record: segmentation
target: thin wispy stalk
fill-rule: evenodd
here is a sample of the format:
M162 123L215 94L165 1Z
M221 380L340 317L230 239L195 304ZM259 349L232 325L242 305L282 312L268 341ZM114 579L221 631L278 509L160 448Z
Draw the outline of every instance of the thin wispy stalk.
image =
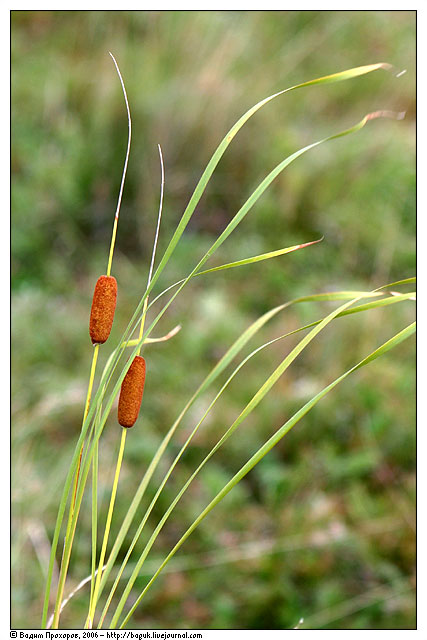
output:
M114 220L113 227L110 249L107 267L107 275L110 275L115 244L117 228L124 186L127 170L130 152L132 132L132 125L130 109L125 85L117 62L113 54L109 52L114 64L119 77L125 102L126 106L128 122L128 139L124 165L118 197Z
M164 191L165 181L165 173L163 157L161 146L162 145L158 144L158 148L160 163L161 171L160 194L159 208L158 213L157 224L153 246L151 261L148 275L147 288L148 288L151 282L154 265L156 254L161 221L163 208Z

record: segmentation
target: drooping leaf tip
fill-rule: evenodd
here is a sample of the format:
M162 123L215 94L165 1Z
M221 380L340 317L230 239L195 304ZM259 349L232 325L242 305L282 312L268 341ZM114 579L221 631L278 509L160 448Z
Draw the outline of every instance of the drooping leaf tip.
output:
M383 117L398 120L402 120L405 116L407 112L395 112L388 110L379 110L374 112L370 113L365 116L366 121Z

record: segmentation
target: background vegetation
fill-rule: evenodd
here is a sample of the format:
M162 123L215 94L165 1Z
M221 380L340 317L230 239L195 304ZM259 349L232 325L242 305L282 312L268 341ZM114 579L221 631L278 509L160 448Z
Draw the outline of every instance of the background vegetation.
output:
M116 55L126 83L133 119L133 141L113 267L120 288L112 339L115 343L144 289L157 213L159 185L157 142L162 144L166 168L166 194L159 250L165 247L201 173L223 134L245 110L263 97L295 83L363 64L386 61L408 72L399 79L383 71L345 83L293 92L270 103L243 128L225 155L159 287L185 275L263 177L286 155L317 139L356 123L368 112L383 108L407 112L404 121L375 121L356 135L326 144L296 161L269 189L211 266L325 236L323 243L291 255L240 270L208 275L187 287L161 321L160 334L181 323L182 331L170 342L145 348L148 370L142 416L128 438L111 538L159 441L193 391L227 347L261 312L296 296L338 289L366 289L414 274L414 147L415 11L186 12L14 11L12 15L12 194L13 434L12 626L32 629L40 624L44 577L60 491L80 426L91 354L87 325L94 283L106 267L107 253L127 138L127 124L120 86L108 50ZM150 592L132 624L139 628L293 628L303 616L303 628L414 628L415 514L414 344L411 340L362 371L326 398L262 461L197 530ZM177 509L149 557L153 568L210 498L278 426L311 395L412 320L414 306L410 303L336 321L295 363L244 426L211 461ZM293 343L292 339L262 353L230 387L174 473L150 520L153 527L183 482ZM66 592L90 572L90 506L82 507ZM319 317L325 309L313 304L287 310L262 330L258 344ZM100 449L104 517L120 433L113 419L105 431ZM62 625L77 628L86 613L87 588L64 610ZM212 397L195 406L167 452L170 459ZM137 594L146 581L140 576Z

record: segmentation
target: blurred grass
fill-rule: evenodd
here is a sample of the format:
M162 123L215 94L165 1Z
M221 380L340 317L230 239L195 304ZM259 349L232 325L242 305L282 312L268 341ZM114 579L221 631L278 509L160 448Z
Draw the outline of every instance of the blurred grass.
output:
M159 333L182 323L182 332L168 343L147 347L148 372L143 414L128 443L113 526L113 536L155 447L195 387L236 336L262 312L293 297L335 289L363 289L413 275L415 238L414 96L415 62L415 12L380 11L194 12L13 11L12 16L12 306L14 354L12 372L13 449L12 624L19 629L39 626L46 556L62 484L80 423L91 353L87 325L94 282L105 266L128 131L123 100L108 50L118 58L129 96L134 134L113 266L119 285L119 302L111 340L118 338L145 284L158 204L159 178L157 143L162 145L166 168L166 190L159 252L165 247L207 161L228 128L248 107L267 95L301 81L367 63L386 61L408 72L398 79L383 71L342 84L307 89L284 96L265 107L240 132L222 160L158 288L185 275L263 177L289 152L358 121L365 113L382 108L407 112L404 121L376 121L354 136L322 146L295 162L272 186L210 266L325 236L323 243L277 260L200 278L183 291L160 324ZM414 346L405 343L326 398L227 498L192 537L175 560L178 568L160 580L133 621L136 628L293 628L303 616L306 628L414 628L415 513ZM413 307L409 304L339 320L304 353L226 447L214 457L182 502L152 552L159 560L213 495L268 436L313 393L412 319ZM149 521L154 526L182 483L294 341L265 352L235 380L184 457ZM70 569L69 589L90 572L90 511L83 509ZM301 305L280 315L261 332L259 343L321 316L327 306ZM101 446L100 487L106 492L102 504L104 517L119 434L113 420ZM64 610L63 625L77 628L85 613L87 588ZM197 404L169 449L170 459L211 398ZM251 560L239 557L239 549L250 543L261 550ZM230 551L238 558L228 563L220 559ZM264 542L272 541L278 552L265 550Z

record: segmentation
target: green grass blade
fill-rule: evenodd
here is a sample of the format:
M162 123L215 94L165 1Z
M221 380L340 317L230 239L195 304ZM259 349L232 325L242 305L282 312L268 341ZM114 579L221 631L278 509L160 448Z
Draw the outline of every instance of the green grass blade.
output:
M181 285L185 280L185 278L176 282L165 289L156 296L149 305L148 309L158 301L162 297L172 289L177 286ZM395 286L417 282L415 277L411 277L406 279L387 284L382 287L378 288L377 292L378 291ZM196 277L210 272L210 270L205 271L197 272L191 277ZM219 270L227 267L229 265L222 265L219 267L215 268L215 270ZM230 263L231 266L241 266L236 263ZM270 256L270 254L263 254L267 256ZM356 295L356 292L353 293Z
M122 610L140 570L141 567L151 547L154 543L163 525L189 485L201 469L212 456L232 434L240 425L244 420L257 406L285 371L307 345L341 312L361 298L357 298L345 303L330 313L300 341L284 359L255 394L230 427L205 458L183 487L167 510L154 531L134 569L132 575L128 581L111 622L111 628L115 628Z
M338 292L316 294L295 299L277 307L263 315L248 328L236 341L224 355L197 390L180 414L163 440L143 478L135 494L115 541L105 568L101 582L99 593L100 596L113 566L114 562L144 494L149 481L163 454L167 445L187 412L194 402L214 381L219 375L237 355L244 346L264 324L280 311L293 304L315 301L329 301L347 299L358 297L368 297L381 295L371 292L342 291ZM320 322L320 321L296 330L282 336L279 339L311 327ZM139 527L129 548L129 552L133 550L140 533ZM120 571L119 579L128 558L127 554ZM399 302L398 297L390 298L393 303ZM118 581L117 577L111 591L114 591ZM105 606L101 618L101 624L106 612ZM105 605L108 609L109 602ZM251 355L255 355L254 351Z
M412 323L369 355L356 365L340 376L317 394L307 403L270 438L231 479L195 520L176 544L157 570L133 605L119 627L123 629L148 590L169 561L200 523L210 512L231 490L289 431L307 413L328 393L353 372L368 364L394 347L414 333L416 323Z
M373 118L373 114L368 114L359 122L353 126L345 130L327 137L303 147L289 156L277 165L264 179L254 191L230 222L226 228L220 235L196 267L195 271L199 271L200 267L205 263L229 236L232 232L244 218L249 211L265 191L280 173L295 160L308 151L329 141L343 137L362 129L369 120ZM374 117L380 117L378 114Z
M359 122L355 125L341 132L334 134L307 146L290 155L272 170L249 197L224 230L192 271L183 282L158 314L144 334L141 338L141 344L150 334L152 330L183 288L205 263L215 252L244 218L260 197L278 175L296 159L306 152L324 143L353 133L362 129L369 120L383 115L381 111L374 114L368 114ZM133 318L137 317L148 294L149 287L140 301L135 312ZM119 346L124 344L122 341ZM135 355L138 349L135 349Z
M111 589L99 621L99 626L101 626L109 607L117 587L131 554L156 503L158 498L173 470L187 448L203 422L215 404L232 380L246 363L261 350L278 341L319 324L322 320L319 320L289 332L265 343L250 353L238 366L229 377L207 409L202 417L185 442L165 475L141 522L128 549L125 557ZM368 310L377 306L382 306L383 299L366 305L360 305L354 309L349 309L336 316L339 317L352 313ZM384 301L391 304L400 302L409 298L413 294L405 294L402 296L396 296L392 298L388 298ZM117 552L112 559L113 563L117 554ZM347 294L347 297L354 297L354 293L350 296ZM178 421L174 425L175 429Z
M232 348L231 348L197 391L173 425L159 448L136 493L118 535L107 564L101 584L100 595L111 570L125 536L142 498L149 480L161 457L169 441L189 407L206 387L205 383L211 383L234 356ZM116 578L101 616L100 623L101 625L114 593L132 551L141 533L145 523L161 491L179 459L194 436L198 428L221 394L244 364L260 350L273 343L284 338L317 325L322 321L320 320L280 336L256 349L242 362L229 378L183 446L160 486L136 532ZM258 330L258 324L261 320L263 324L273 314L292 304L309 301L348 299L358 296L374 296L381 295L374 292L364 293L354 292L338 292L322 294L317 294L294 300L278 307L259 319L233 346L237 347L240 342L242 347L249 337L249 331ZM385 304L394 304L409 298L413 294L409 293L402 296L396 296L364 305L360 305L354 309L347 310L337 316L338 317L351 313L372 309Z
M286 303L271 310L264 314L248 327L226 352L204 380L184 407L176 420L162 441L137 490L119 531L104 570L99 591L100 596L104 586L129 528L144 494L147 486L170 440L184 417L199 396L203 394L222 372L238 354L252 337L272 318L290 303Z
M377 290L379 291L383 289L401 285L404 284L409 284L416 283L416 277L411 277L405 279L393 282L378 288Z
M237 261L225 264L202 271L196 273L195 276L203 275L214 272L237 267L249 265L261 261L277 257L291 252L296 251L321 242L323 238L321 239L273 251Z
M338 315L337 318L349 315L363 311L368 310L374 309L380 307L387 306L407 300L411 300L414 295L414 291L406 294L402 294L398 296L391 296L386 298L382 298L369 303L362 304L350 309L348 309ZM318 320L303 327L294 331L297 332L311 327L319 324L320 320Z
M202 196L209 181L215 169L230 143L243 126L258 110L278 96L282 95L300 88L337 82L348 80L380 69L390 69L390 65L383 63L370 64L350 69L337 73L314 79L307 82L301 83L276 93L260 101L251 108L236 122L223 139L212 156L195 189L169 244L153 276L150 291L169 260L193 213Z

